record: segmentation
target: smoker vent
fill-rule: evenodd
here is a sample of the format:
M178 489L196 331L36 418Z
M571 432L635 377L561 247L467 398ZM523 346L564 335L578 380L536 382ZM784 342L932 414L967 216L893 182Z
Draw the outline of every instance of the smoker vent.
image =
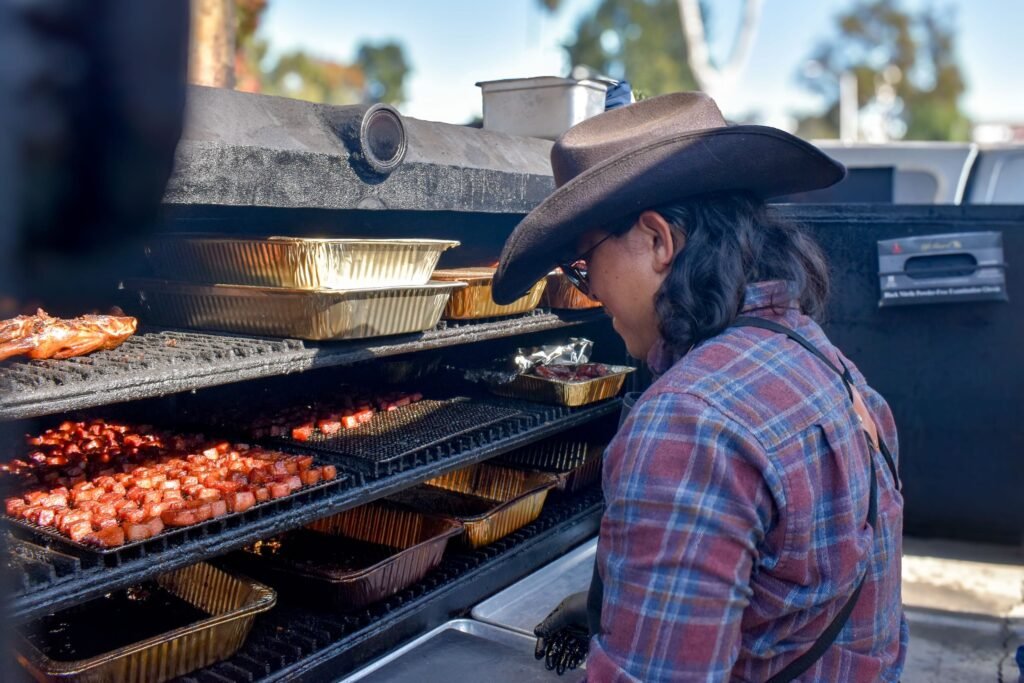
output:
M439 624L450 613L467 609L476 601L472 585L481 572L509 562L511 555L523 556L523 546L555 536L575 524L585 527L584 537L595 534L602 506L601 491L591 490L573 498L549 503L536 521L492 544L478 550L447 554L441 564L420 581L400 593L360 611L349 614L313 610L281 599L274 610L259 616L242 650L231 659L180 679L178 683L192 683L284 680L300 673L308 673L314 659L328 668L335 679L397 643L402 636L388 632L412 612L424 611L434 602L442 602L444 607L435 609ZM564 544L551 542L552 559L564 552ZM548 558L536 552L529 554L538 567Z
M317 344L287 339L270 339L172 330L144 332L130 338L118 348L72 359L36 361L16 360L0 364L0 419L20 419L156 396L245 380L279 375L315 368L350 364L387 356L534 332L594 321L603 314L592 311L556 315L545 310L521 316L462 324L442 323L436 329L424 333L358 341Z

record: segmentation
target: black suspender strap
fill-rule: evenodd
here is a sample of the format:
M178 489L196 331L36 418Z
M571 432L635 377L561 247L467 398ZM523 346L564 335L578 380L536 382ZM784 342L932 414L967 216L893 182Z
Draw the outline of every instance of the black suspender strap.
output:
M854 591L840 611L807 651L798 657L769 679L767 683L784 683L794 680L808 670L825 654L847 622L856 604L867 577L867 566ZM840 359L842 370L809 341L801 335L787 327L766 319L750 316L739 316L733 326L756 327L785 335L821 360L842 378L852 402L854 395L852 375ZM870 478L869 503L867 522L875 530L877 519L878 502L877 479L873 459L869 464ZM883 454L897 482L895 464L880 435L878 435L879 449ZM869 450L873 448L870 437L865 433L869 446Z

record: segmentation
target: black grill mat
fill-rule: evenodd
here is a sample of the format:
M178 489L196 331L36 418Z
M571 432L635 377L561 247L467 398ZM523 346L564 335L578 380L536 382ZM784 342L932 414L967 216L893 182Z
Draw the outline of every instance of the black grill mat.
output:
M328 436L316 429L308 441L285 439L277 441L293 448L302 448L329 455L341 464L373 476L385 475L422 463L416 457L417 452L443 443L452 441L463 435L521 415L518 405L506 402L484 401L460 397L443 401L427 399L390 411L379 411L367 422L352 429L343 429L338 433Z
M457 325L443 323L429 332L349 342L315 343L289 339L274 339L178 330L146 330L131 337L117 348L71 359L34 361L15 359L0 363L0 419L21 419L151 397L257 378L275 376L321 367L346 365L398 354L470 343L574 325L601 319L601 308L589 311L555 314L540 310L525 315Z

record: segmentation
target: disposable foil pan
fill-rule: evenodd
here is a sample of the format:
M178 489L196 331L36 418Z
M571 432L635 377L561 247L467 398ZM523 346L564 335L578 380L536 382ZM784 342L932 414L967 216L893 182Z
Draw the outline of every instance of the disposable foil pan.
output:
M543 305L549 308L558 309L587 309L601 307L602 303L588 297L572 284L561 270L557 270L548 274L546 278L546 286L543 299Z
M521 374L507 384L491 386L490 390L499 396L524 399L573 407L581 406L614 397L621 391L626 376L636 368L626 366L608 366L609 375L580 381L567 381L545 378L533 375Z
M200 283L282 287L308 290L372 288L426 284L443 251L458 246L459 241L421 239L324 239L281 237L262 238L191 234L158 236L145 248L156 277Z
M163 588L211 615L206 619L86 660L74 661L56 661L49 658L23 638L17 645L18 660L37 681L78 681L90 683L156 683L180 676L230 657L241 647L252 626L255 615L270 609L276 602L276 592L262 584L230 574L205 563L199 563L157 577L156 581ZM102 628L103 615L97 614L97 627Z
M472 319L514 315L529 312L538 306L546 285L546 280L540 280L523 296L510 304L502 305L495 303L492 297L492 285L495 269L488 267L443 270L435 270L433 276L433 280L466 283L466 288L453 293L444 312L445 319Z
M218 330L242 334L289 337L318 341L364 338L425 331L435 327L451 292L466 286L461 283L441 282L417 286L354 290L307 290L228 285L200 285L158 280L132 280L121 284L124 289L137 291L140 314L149 322L167 326Z
M382 502L373 502L314 522L306 528L324 535L324 544L330 544L333 537L344 537L399 549L396 553L366 568L353 571L344 571L327 567L311 567L271 555L259 556L245 553L246 568L273 584L279 579L283 581L282 588L301 594L322 604L326 601L342 611L358 609L394 594L418 581L440 562L449 539L462 533L462 524L452 518L424 513ZM287 543L287 535L280 542Z
M495 541L535 520L540 514L548 494L558 483L555 476L539 472L527 471L481 463L426 481L423 486L427 489L440 489L460 494L466 494L494 502L494 507L484 513L472 515L453 515L465 526L465 534L461 541L470 548L479 548ZM416 487L395 495L395 500L416 505ZM433 510L445 514L444 509Z
M600 478L604 445L577 440L553 439L509 453L500 457L498 462L520 469L534 469L555 475L558 480L558 490L567 493L574 493L591 485Z

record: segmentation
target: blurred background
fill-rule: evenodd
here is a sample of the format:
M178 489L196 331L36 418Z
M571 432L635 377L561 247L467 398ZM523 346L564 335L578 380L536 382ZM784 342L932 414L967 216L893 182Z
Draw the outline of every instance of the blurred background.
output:
M1017 68L1024 54L1018 31L1024 23L1024 3L1014 0L824 0L514 0L500 4L467 0L395 0L386 3L334 2L327 0L192 0L193 22L189 77L195 83L332 103L388 102L412 117L458 124L478 124L481 111L476 81L545 75L574 76L596 73L631 82L639 98L693 88L710 92L733 121L774 125L810 138L837 138L873 142L903 139L996 142L1024 140L1024 93Z
M35 308L37 302L66 301L69 311L95 306L83 283L101 287L138 258L141 241L154 229L183 123L186 83L342 105L387 102L408 117L461 125L481 126L480 81L539 76L627 78L637 99L690 88L710 92L731 121L774 125L811 139L863 143L918 140L996 143L1024 142L1024 93L1017 70L1024 53L1018 33L1024 22L1024 2L1013 0L510 0L505 2L392 0L385 3L318 0L167 0L154 5L113 0L78 3L62 0L0 1L0 123L6 133L0 140L0 317Z

